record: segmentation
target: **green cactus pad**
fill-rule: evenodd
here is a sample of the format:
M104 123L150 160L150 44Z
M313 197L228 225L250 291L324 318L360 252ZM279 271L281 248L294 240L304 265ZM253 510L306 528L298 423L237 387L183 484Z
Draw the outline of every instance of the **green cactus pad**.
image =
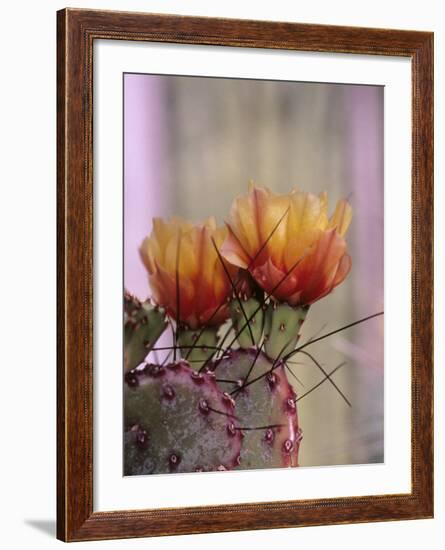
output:
M287 353L294 350L298 341L300 329L306 317L308 307L292 307L287 304L278 304L273 302L268 305L265 315L265 326L264 330L265 336L265 345L264 343L265 353L273 360L283 357Z
M212 373L201 374L191 369L184 360L164 367L155 365L150 365L128 372L125 377L124 410L124 475L138 475L183 472L208 471L233 469L238 463L241 448L242 436L234 412L233 402L217 385Z
M254 298L251 298L241 301L242 309L237 299L233 299L230 303L230 311L234 329L237 335L237 339L240 347L246 349L259 344L262 338L263 330L264 311L260 306L260 302ZM248 327L247 320L249 321Z
M165 315L163 310L152 305L149 300L142 303L135 297L125 291L124 298L124 357L125 371L128 371L138 366L145 358L154 346L156 342L166 327Z
M298 466L298 451L302 433L298 426L298 420L295 402L296 395L286 376L283 365L275 366L265 354L254 349L236 350L228 353L214 365L214 371L220 386L235 399L235 411L244 435L239 469L253 469Z
M217 328L211 327L203 330L199 329L194 330L186 329L180 329L178 336L178 344L181 349L181 357L187 360L192 368L198 371L210 357L214 355L218 340L217 335Z

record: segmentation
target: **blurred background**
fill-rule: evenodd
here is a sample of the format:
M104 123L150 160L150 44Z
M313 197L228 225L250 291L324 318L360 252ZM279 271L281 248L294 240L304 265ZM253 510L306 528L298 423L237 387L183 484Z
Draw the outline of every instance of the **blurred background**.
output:
M338 199L348 197L353 209L353 220L346 238L353 265L350 275L333 293L312 306L302 332L302 342L383 310L383 119L384 91L382 87L372 86L132 74L124 74L124 282L126 289L143 299L150 295L146 272L139 257L138 249L144 237L150 233L152 217L178 215L198 222L213 214L221 224L225 220L234 196L246 192L249 180L286 194L294 187L315 193L328 191L331 213ZM300 449L300 466L314 466L384 462L384 438L383 315L311 345L306 349L329 371L346 362L332 377L353 405L350 409L328 381L298 402L299 417L304 436ZM290 366L302 384L292 379L297 393L301 396L323 379L323 375L310 359L298 353Z

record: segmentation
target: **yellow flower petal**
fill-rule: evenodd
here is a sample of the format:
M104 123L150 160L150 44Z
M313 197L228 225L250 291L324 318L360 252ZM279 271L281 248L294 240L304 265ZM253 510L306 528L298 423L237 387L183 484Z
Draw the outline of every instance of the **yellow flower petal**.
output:
M340 200L337 204L335 211L331 218L330 217L328 228L336 228L338 234L343 237L346 233L348 229L352 219L352 209L348 202L344 200Z

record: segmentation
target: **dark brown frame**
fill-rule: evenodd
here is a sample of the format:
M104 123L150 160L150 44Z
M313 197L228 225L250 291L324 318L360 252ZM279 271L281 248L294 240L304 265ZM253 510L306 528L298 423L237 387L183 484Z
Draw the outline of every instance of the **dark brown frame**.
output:
M292 527L297 526L426 518L433 517L433 183L433 34L428 32L344 27L131 13L65 9L57 13L58 201L58 394L57 420L58 440L57 537L65 541L101 539ZM93 42L97 39L148 41L379 55L409 57L412 62L412 404L412 492L407 494L383 495L170 509L105 512L93 512L93 392L93 239L92 90Z

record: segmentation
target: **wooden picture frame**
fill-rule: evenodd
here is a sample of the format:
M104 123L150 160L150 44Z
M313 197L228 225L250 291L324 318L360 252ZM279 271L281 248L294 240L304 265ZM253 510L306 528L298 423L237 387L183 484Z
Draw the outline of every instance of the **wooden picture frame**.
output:
M57 537L65 541L88 540L261 529L330 524L428 518L433 516L433 150L433 34L428 32L360 28L101 11L66 9L57 13L57 83L58 261L58 290L57 523ZM309 51L408 57L412 64L412 383L411 470L412 488L411 493L198 507L100 512L93 512L93 177L92 142L93 112L92 82L93 74L93 42L99 40L148 41Z

